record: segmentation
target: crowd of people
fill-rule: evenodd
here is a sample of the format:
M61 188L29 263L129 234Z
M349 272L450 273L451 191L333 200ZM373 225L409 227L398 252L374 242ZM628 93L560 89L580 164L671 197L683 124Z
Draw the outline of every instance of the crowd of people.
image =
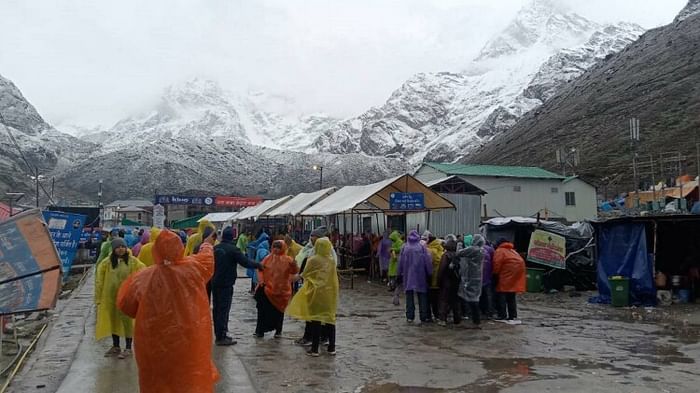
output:
M314 229L302 246L289 235L245 232L237 236L230 227L218 232L213 224L203 220L191 235L158 228L131 233L112 231L101 247L95 271L95 302L97 306L96 340L112 336L112 346L105 355L122 359L132 356L132 342L138 367L141 392L158 391L157 385L168 384L194 392L209 391L219 376L211 359L211 345L225 346L237 344L228 333L229 318L238 266L242 266L251 280L249 291L256 301L257 319L253 334L257 339L272 331L276 339L282 336L285 315L305 322L304 335L294 343L308 347L307 356L320 356L322 344L327 354L336 355L336 317L339 295L338 267L341 262L335 248L347 245L342 239L335 238L324 226ZM440 240L427 230L421 236L414 230L404 237L398 230L379 236L348 237L351 241L358 237L357 249L368 247L371 254L367 263L369 267L376 261L379 273L393 295L393 303L399 306L401 290L405 295L405 315L408 323L416 323L416 301L419 322L447 325L449 316L454 325L470 318L472 328L479 328L482 318L490 318L518 325L516 293L525 291L525 263L510 243L502 239L492 246L480 234L460 236L448 235ZM121 338L125 339L125 348L121 350Z
M219 374L211 359L211 344L222 346L235 345L236 341L228 335L228 323L238 265L244 267L252 283L250 290L256 300L257 320L254 336L261 339L265 333L274 331L274 338L281 338L285 314L306 323L304 335L297 343L308 347L307 356L320 356L320 344L327 344L326 353L335 355L335 328L339 289L337 270L338 258L325 227L316 228L303 247L289 236L271 236L263 230L254 237L248 231L235 238L233 229L229 227L218 233L212 223L201 221L197 231L188 236L159 228L132 233L116 230L111 232L101 246L95 269L95 302L97 309L95 338L99 340L111 336L113 344L104 356L122 359L132 356L132 342L135 347L134 356L138 365L140 390L144 392L176 391L211 392ZM125 339L125 348L121 350L121 338Z

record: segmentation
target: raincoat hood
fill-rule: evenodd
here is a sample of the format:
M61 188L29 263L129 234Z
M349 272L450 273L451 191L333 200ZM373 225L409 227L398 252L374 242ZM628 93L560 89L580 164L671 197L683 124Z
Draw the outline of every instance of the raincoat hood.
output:
M314 251L315 255L318 255L324 257L332 257L332 244L326 236L321 238L317 239L314 245Z
M145 232L141 235L140 242L140 243L144 245L148 243L150 240L150 235L151 237L150 231L143 231Z
M421 240L420 236L416 230L412 230L409 234L407 238L408 243L416 243L420 241Z
M154 243L156 239L159 235L161 233L161 229L156 227L152 227L150 230L148 237L149 241L149 242ZM144 233L144 235L145 237L146 233Z
M278 249L279 248L272 247L272 254L277 255L286 255L288 248L286 244L283 240L277 240L273 242L273 246L274 245L280 244L282 246Z
M201 220L198 225L198 231L199 233L203 233L206 227L214 227L214 225L208 220Z
M485 245L485 240L482 235L478 234L475 234L473 237L472 244L473 246L482 247Z
M395 242L401 241L401 236L399 232L398 231L394 231L389 235L389 239Z
M184 248L178 235L169 230L164 230L157 236L153 250L154 263L157 265L175 263L182 259L183 260Z
M512 243L505 241L507 242L502 242L499 246L498 244L498 248L513 249L514 249L514 245Z
M268 239L262 240L259 244L257 249L260 250L265 250L269 251L270 249L270 244Z
M463 242L465 247L468 247L472 245L473 240L473 236L470 234L464 236L464 240Z
M455 239L449 239L445 242L444 246L444 250L452 252L456 251L457 243Z

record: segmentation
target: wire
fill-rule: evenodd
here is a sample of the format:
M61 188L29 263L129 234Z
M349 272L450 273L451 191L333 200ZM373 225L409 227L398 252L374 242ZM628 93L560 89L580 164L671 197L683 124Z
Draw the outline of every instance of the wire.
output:
M4 127L8 134L11 140L19 152L22 159L26 165L29 170L30 176L36 176L38 175L32 167L30 163L29 163L19 145L14 136L10 130L10 127L6 125L5 120L0 112L0 122ZM43 185L39 181L39 179L36 179L40 187L49 200L52 205L55 205L55 203L51 196L46 190Z

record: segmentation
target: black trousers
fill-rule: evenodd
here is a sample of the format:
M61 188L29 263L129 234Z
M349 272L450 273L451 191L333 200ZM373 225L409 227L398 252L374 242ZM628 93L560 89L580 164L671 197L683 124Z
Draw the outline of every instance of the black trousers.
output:
M113 347L119 348L120 346L120 337L117 335L112 335L113 345ZM131 349L132 347L133 338L129 337L125 337L126 345L126 349Z
M439 311L440 297L440 288L429 288L428 294L429 306L430 310L428 314L429 319L439 319L440 315Z
M472 321L475 325L479 325L481 321L480 314L479 302L466 302L469 308L470 312L470 317Z
M517 312L516 293L512 292L497 292L498 314L498 318L504 320L508 319L509 320L517 319Z
M233 286L213 287L212 288L212 301L213 305L212 312L215 334L215 338L218 340L225 338L228 332L229 313L231 309L233 292Z
M327 324L323 324L317 321L309 321L308 324L310 332L312 344L311 349L312 352L318 352L321 340L321 336L323 335L328 338L329 342L328 347L328 351L335 351L336 332L335 325Z

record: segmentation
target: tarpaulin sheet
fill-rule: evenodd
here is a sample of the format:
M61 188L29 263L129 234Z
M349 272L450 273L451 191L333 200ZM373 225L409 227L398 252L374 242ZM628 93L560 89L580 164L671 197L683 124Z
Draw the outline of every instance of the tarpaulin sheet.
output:
M7 314L37 310L54 308L60 288L61 276L61 262L53 242L44 222L40 211L35 209L15 216L6 221L0 223L0 314Z
M629 278L630 303L634 305L655 305L656 299L656 291L653 280L653 269L652 256L648 252L645 226L641 223L623 223L619 224L600 226L598 230L598 286L599 296L591 299L592 302L603 303L611 303L611 290L608 279L612 276L621 276Z

